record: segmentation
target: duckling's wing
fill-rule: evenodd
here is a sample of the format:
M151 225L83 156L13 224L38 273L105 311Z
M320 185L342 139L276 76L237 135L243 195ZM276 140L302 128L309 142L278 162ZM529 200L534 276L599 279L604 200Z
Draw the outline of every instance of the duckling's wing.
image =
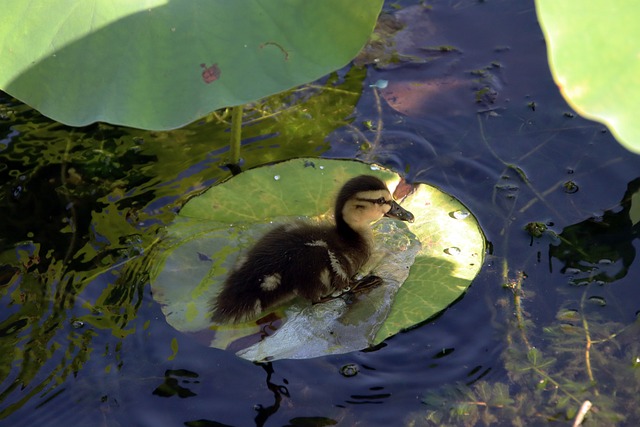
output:
M256 316L260 312L297 295L315 302L332 291L333 277L331 269L331 260L325 244L321 243L326 230L310 226L292 228L290 224L276 228L262 237L245 255L240 257L238 263L228 277L214 303L213 321L245 320Z
M277 273L281 275L280 292L285 293L292 293L312 301L316 301L331 291L334 281L334 276L331 266L331 252L327 243L328 228L306 225L298 225L295 229L285 225L280 231L277 229L267 235L261 240L261 244L256 246L254 255L261 260L259 263L261 268L265 268L264 273Z

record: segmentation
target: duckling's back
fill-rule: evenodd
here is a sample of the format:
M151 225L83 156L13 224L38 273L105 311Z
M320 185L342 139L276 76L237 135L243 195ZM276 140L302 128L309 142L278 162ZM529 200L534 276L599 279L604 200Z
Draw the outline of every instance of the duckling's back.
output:
M300 296L309 300L315 302L337 290L348 287L352 278L368 259L370 251L367 241L357 233L338 233L334 226L318 227L300 223L280 226L263 236L245 255L240 257L233 270L226 279L222 290L214 302L214 310L212 318L215 322L236 322L254 318L262 311L296 296Z

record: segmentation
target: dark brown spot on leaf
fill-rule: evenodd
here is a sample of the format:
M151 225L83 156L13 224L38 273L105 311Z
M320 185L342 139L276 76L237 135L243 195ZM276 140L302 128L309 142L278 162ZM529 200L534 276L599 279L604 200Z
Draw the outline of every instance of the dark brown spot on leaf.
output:
M207 67L205 63L199 65L203 68L202 77L204 82L208 84L213 82L217 80L220 76L221 72L217 64L217 63Z

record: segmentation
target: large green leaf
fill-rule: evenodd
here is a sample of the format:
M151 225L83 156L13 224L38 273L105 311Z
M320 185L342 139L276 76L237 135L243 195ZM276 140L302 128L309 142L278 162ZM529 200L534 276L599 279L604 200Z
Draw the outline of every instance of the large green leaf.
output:
M549 62L555 80L565 98L575 110L584 116L605 123L620 143L630 150L640 154L640 125L636 115L640 108L640 59L639 52L640 30L640 4L634 0L618 0L613 2L605 0L581 1L536 0L537 13L547 42Z
M0 88L58 121L75 126L101 121L147 129L169 129L179 127L221 107L243 104L316 79L344 65L355 56L372 31L383 0L239 0L141 1L119 0L43 0L36 2L5 0L2 5L2 22L0 26Z
M448 306L464 292L481 267L484 253L484 238L474 217L454 198L429 185L421 184L402 200L402 205L414 213L416 220L411 224L386 219L379 222L375 227L376 254L369 268L385 280L384 285L359 295L348 304L341 298L313 306L305 301L297 301L276 309L274 314L259 321L236 325L213 325L210 321L210 302L220 290L224 278L238 256L275 223L301 217L320 219L330 214L334 197L343 182L358 174L373 174L386 181L392 191L401 179L396 174L378 167L352 161L313 159L298 159L246 171L190 200L170 226L157 252L152 275L152 288L155 299L160 302L169 323L178 330L193 334L215 347L229 349L250 360L312 357L358 350L377 343L402 330L423 322Z

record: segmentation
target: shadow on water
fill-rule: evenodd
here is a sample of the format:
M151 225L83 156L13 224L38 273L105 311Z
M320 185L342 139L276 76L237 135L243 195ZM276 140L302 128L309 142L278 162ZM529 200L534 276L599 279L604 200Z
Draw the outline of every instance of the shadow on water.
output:
M358 158L389 165L412 181L434 183L462 201L478 219L492 247L482 271L465 296L435 318L366 351L306 360L285 360L256 366L221 350L211 349L171 329L149 293L144 264L137 255L147 253L160 231L189 196L231 175L224 165L229 125L223 111L172 132L145 132L99 124L74 130L52 122L3 94L0 100L0 207L4 213L0 226L0 419L11 425L328 425L357 422L368 425L539 425L572 420L581 404L589 399L597 409L588 414L597 425L632 425L640 416L637 405L638 323L638 182L639 158L623 150L601 125L578 118L560 97L548 71L544 44L531 2L438 2L429 8L400 16L409 21L398 41L403 54L396 63L345 68L310 87L268 99L249 112L242 152L245 168L292 157L315 156ZM543 224L541 235L531 236L524 228L529 224ZM387 88L371 87L380 79L389 81Z
M261 363L260 366L264 369L267 375L266 380L267 388L274 394L274 404L267 406L257 405L256 410L258 413L255 419L256 426L264 426L270 417L279 410L283 397L290 397L290 395L286 385L282 385L274 384L271 379L274 372L273 367L271 363Z
M618 281L626 277L636 257L636 250L633 242L640 237L640 218L638 214L638 205L640 198L640 177L630 183L619 205L613 209L607 210L601 215L592 217L580 223L566 227L558 236L558 243L550 247L549 256L565 263L560 272L573 276L572 284L576 286L582 286L590 282L595 282L601 285Z

